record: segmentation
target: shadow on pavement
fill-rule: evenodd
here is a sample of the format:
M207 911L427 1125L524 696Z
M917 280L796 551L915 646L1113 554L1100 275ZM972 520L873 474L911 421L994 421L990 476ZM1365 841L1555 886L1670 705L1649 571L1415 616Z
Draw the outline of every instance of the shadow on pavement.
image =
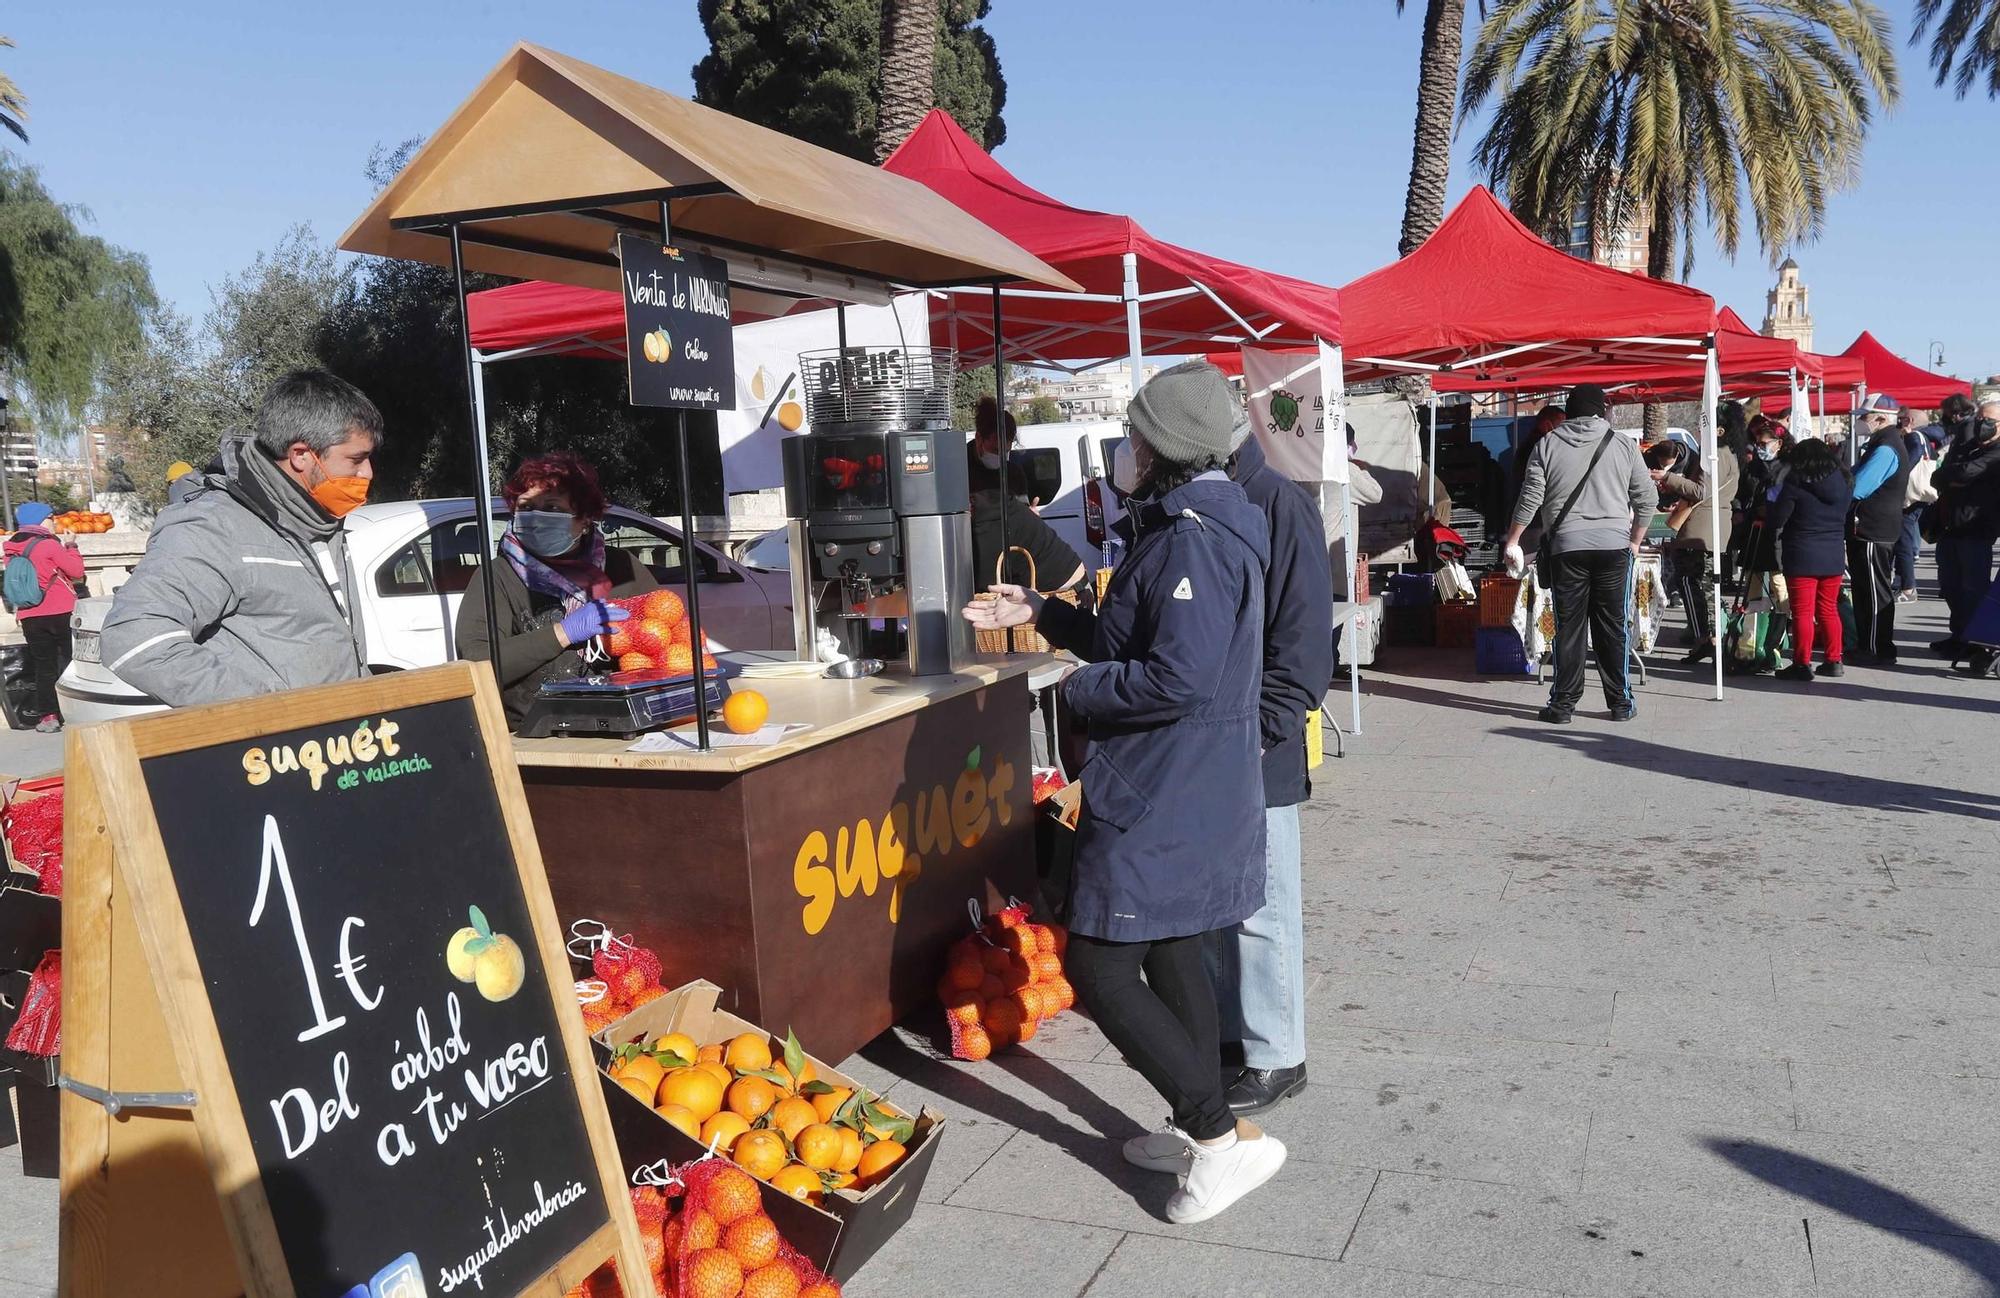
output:
M1364 677L1364 689L1372 695L1525 719L1535 718L1541 704L1509 705L1446 690L1420 687L1378 676Z
M1702 1143L1715 1155L1769 1184L1866 1225L1890 1231L1952 1259L1989 1284L1989 1294L2000 1295L2000 1242L1901 1192L1843 1168L1760 1142L1706 1138Z
M1690 762L1684 750L1617 735L1555 728L1539 729L1509 728L1496 733L1563 748L1653 776L1669 776L1820 801L1828 804L1886 811L1954 815L2000 821L2000 797L1959 790L1936 789L1920 784L1861 775L1822 773L1800 765L1717 755Z

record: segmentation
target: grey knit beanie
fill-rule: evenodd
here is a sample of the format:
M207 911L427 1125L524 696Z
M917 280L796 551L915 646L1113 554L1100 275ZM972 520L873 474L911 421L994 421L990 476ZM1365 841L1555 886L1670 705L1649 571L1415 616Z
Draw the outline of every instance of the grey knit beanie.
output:
M1187 361L1161 372L1143 386L1128 406L1128 418L1135 431L1161 459L1187 465L1208 459L1225 460L1235 449L1234 429L1241 420L1239 404L1224 374L1204 360Z

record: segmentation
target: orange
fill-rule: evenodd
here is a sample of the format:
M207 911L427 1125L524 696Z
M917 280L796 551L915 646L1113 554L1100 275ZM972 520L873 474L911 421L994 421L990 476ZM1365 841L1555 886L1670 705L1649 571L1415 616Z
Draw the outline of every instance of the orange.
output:
M955 955L948 966L945 980L952 987L967 990L976 990L985 976L984 966L976 953L967 952L961 955Z
M738 1165L758 1179L767 1180L785 1166L789 1156L783 1137L776 1132L766 1129L753 1129L740 1135L731 1150L731 1156Z
M833 1165L834 1170L843 1174L852 1173L859 1163L864 1147L860 1134L851 1128L843 1126L835 1129L840 1140L840 1148Z
M1031 984L1022 988L1014 994L1014 998L1021 1012L1024 1023L1038 1021L1053 1012L1053 1007L1046 1005L1046 999L1041 989Z
M726 1089L734 1079L734 1075L730 1071L727 1066L719 1062L702 1062L693 1066L698 1069L711 1075Z
M1027 1041L1033 1038L1039 1028L1040 1020L1031 1017L1023 1019L1016 1035L1019 1041Z
M773 1062L769 1069L785 1079L780 1088L787 1094L796 1093L799 1088L816 1079L816 1068L810 1059L802 1059L799 1076L794 1079L789 1069L781 1058Z
M727 1102L730 1110L753 1122L772 1109L778 1098L777 1090L771 1083L759 1077L743 1076L730 1083L727 1094Z
M982 963L988 973L1004 976L1012 967L1012 954L1002 947L992 946L984 949L982 955Z
M1030 929L1022 927L1004 929L995 943L999 947L1026 958L1030 958L1038 952L1038 945L1035 937Z
M1036 955L1030 962L1035 981L1039 983L1052 981L1063 977L1063 967L1060 959L1050 951L1044 950Z
M820 1122L831 1123L834 1115L852 1094L852 1089L844 1087L835 1087L833 1090L811 1096L810 1101Z
M721 1239L722 1227L712 1214L699 1208L692 1208L681 1215L681 1243L685 1251L692 1252L718 1247Z
M747 1272L762 1267L776 1259L780 1241L779 1232L769 1217L761 1213L756 1213L744 1217L731 1225L722 1239L722 1246L736 1258Z
M831 1281L823 1281L809 1286L801 1291L798 1298L843 1298L840 1289Z
M748 1121L734 1112L723 1110L710 1118L699 1127L699 1138L705 1146L726 1154L742 1134L750 1129Z
M756 1270L745 1277L740 1298L796 1298L800 1290L800 1282L789 1264L781 1262L774 1262Z
M635 1077L621 1076L615 1079L619 1085L648 1106L652 1106L655 1101L656 1088L646 1083L643 1078Z
M836 1166L844 1144L838 1131L825 1124L813 1122L795 1133L787 1133L793 1141L798 1160L810 1169L827 1170Z
M696 1062L721 1064L723 1062L725 1046L722 1042L699 1047L696 1058Z
M657 1106L656 1112L669 1123L690 1137L698 1140L702 1138L703 1126L685 1106L674 1103Z
M1065 977L1058 977L1049 981L1045 988L1045 996L1053 992L1058 1000L1058 1012L1070 1009L1075 1003L1076 997L1073 986Z
M836 1190L854 1188L857 1184L858 1178L853 1171L837 1171L833 1177L830 1188Z
M1020 1028L1023 1017L1019 1003L1010 997L993 1000L987 1003L981 1022L989 1034L996 1038L1013 1036Z
M976 992L980 999L987 1002L1003 998L1007 993L1007 988L999 976L991 974L986 974Z
M697 1060L698 1046L691 1037L682 1032L672 1032L663 1036L653 1043L654 1050L675 1055L689 1065Z
M725 1051L724 1062L732 1069L740 1073L761 1071L771 1068L773 1058L769 1043L765 1037L756 1033L744 1033L729 1042Z
M731 732L741 735L753 734L764 724L769 714L768 700L759 692L754 690L739 690L732 693L724 703L722 710L723 723Z
M623 1063L614 1065L610 1070L610 1076L622 1082L628 1078L655 1090L667 1071L663 1064L650 1054L642 1053L633 1056ZM639 1094L637 1086L627 1087L635 1094Z
M981 1020L983 1004L975 993L968 991L954 991L944 1002L945 1010L949 1018L968 1026L978 1024Z
M769 1183L773 1188L800 1200L816 1204L820 1201L824 1187L817 1173L801 1164L791 1162L770 1177ZM867 1157L864 1152L864 1164Z
M656 1102L662 1104L678 1104L691 1112L697 1121L704 1123L722 1109L723 1087L715 1078L699 1068L676 1069L667 1075L660 1085Z
M685 615L685 607L681 596L672 590L658 589L648 594L641 602L635 615L647 621L657 621L670 626L680 621Z
M731 1254L719 1248L710 1248L690 1255L683 1269L683 1291L691 1298L737 1298L741 1291L743 1280L742 1267Z
M965 1058L976 1061L989 1057L993 1049L992 1039L982 1026L966 1026L961 1029L959 1040L960 1047Z
M746 1172L733 1168L724 1168L709 1184L707 1195L707 1208L719 1224L725 1227L761 1208L761 1194L755 1182Z
M873 1184L884 1176L905 1157L907 1150L900 1142L883 1138L868 1146L864 1151L856 1170L859 1183L865 1187Z
M781 1099L770 1111L769 1125L783 1133L787 1140L795 1141L802 1130L817 1123L817 1114L810 1102L796 1097Z

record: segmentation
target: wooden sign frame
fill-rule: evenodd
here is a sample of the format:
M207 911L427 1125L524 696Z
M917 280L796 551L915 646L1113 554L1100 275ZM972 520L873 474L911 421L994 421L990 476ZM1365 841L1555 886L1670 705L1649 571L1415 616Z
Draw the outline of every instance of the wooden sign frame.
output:
M609 1223L519 1292L521 1298L559 1298L609 1259L615 1261L626 1293L648 1292L650 1275L584 1026L565 973L568 959L491 671L483 664L459 664L70 730L66 751L64 1069L66 1079L109 1092L195 1092L193 1108L108 1108L65 1087L62 1106L60 1293L66 1298L108 1298L143 1288L153 1295L296 1297L141 766L145 759L434 703L471 699L561 1035L563 1054L606 1201Z

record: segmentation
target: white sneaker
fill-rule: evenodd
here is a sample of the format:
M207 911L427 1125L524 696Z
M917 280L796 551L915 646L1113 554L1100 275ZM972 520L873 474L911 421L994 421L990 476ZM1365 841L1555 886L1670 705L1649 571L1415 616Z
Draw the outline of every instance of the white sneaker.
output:
M1197 1143L1191 1146L1192 1166L1166 1205L1167 1217L1176 1224L1192 1224L1212 1218L1273 1177L1283 1165L1288 1151L1275 1137L1261 1133L1254 1137L1239 1137L1233 1144L1217 1150Z
M1157 1131L1129 1139L1123 1144L1123 1155L1129 1163L1147 1170L1180 1174L1188 1173L1191 1162L1193 1141L1169 1120Z

